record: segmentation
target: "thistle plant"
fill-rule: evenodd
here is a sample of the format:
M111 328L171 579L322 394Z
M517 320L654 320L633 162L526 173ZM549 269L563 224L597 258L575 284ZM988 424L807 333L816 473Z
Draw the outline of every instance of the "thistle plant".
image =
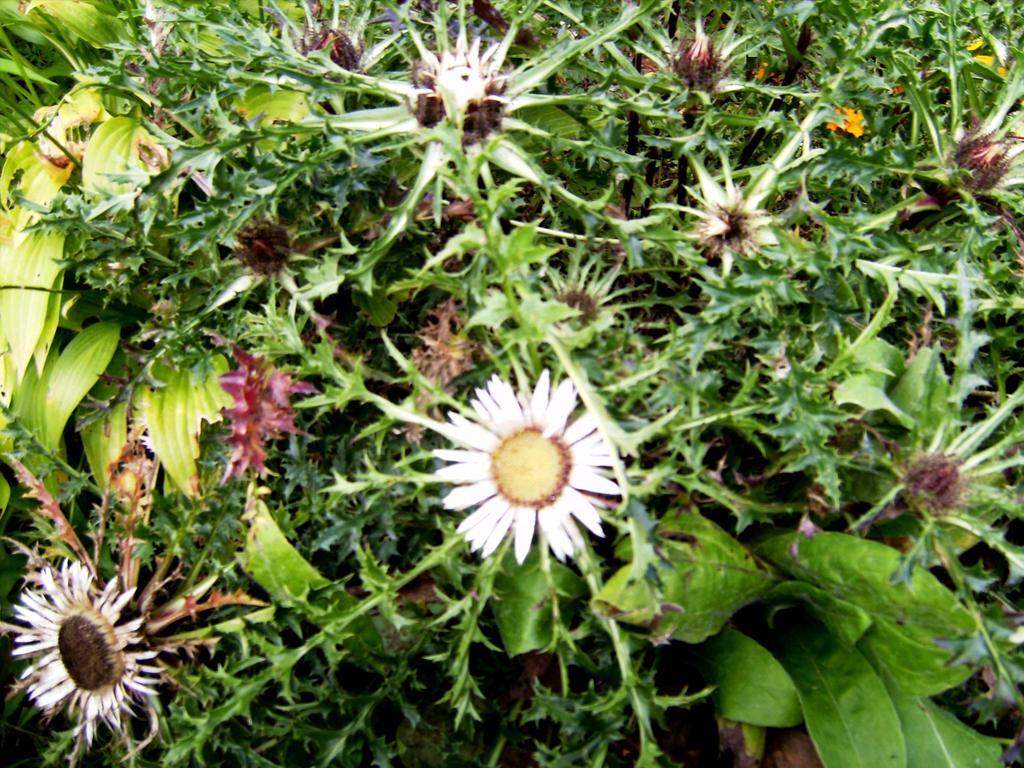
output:
M0 679L10 694L0 732L6 765L117 765L559 766L788 765L816 760L827 768L1015 765L1022 751L1022 337L1019 277L1024 263L1019 187L1024 15L1009 3L539 2L532 0L185 2L175 0L44 0L5 8L0 41L0 525Z

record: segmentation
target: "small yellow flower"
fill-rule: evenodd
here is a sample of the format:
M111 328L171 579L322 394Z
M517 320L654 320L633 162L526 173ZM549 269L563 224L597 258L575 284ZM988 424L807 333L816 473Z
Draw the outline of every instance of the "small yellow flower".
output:
M996 55L980 53L974 55L973 59L983 65L990 67L996 66ZM981 38L975 38L968 43L965 47L968 52L973 52L985 47L986 41ZM1008 72L1007 68L1000 63L996 70L1000 76L1005 76Z
M865 131L863 125L864 117L863 113L858 110L845 107L835 109L836 114L841 115L843 119L841 124L834 122L830 122L826 123L826 128L831 131L837 131L842 130L857 138L863 137Z

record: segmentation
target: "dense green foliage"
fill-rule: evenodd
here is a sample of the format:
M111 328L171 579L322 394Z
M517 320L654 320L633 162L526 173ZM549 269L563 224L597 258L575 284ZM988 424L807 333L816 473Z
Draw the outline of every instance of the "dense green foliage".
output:
M763 0L759 2L577 1L240 2L3 0L0 4L0 207L0 533L0 619L9 623L30 547L55 564L88 549L106 579L135 567L168 607L145 617L168 678L156 703L160 730L147 745L144 717L127 725L129 744L103 730L82 765L179 766L752 765L795 729L808 733L826 768L982 767L1017 761L1021 745L1024 378L1024 202L1018 190L1024 91L1024 12L1008 1ZM624 496L602 512L605 533L563 564L538 543L521 567L507 542L488 559L471 554L456 528L466 513L445 511L433 450L450 444L430 428L495 373L527 392L545 368L570 379L620 459L613 470ZM72 748L72 716L45 720L21 691L6 700L0 743L6 765L62 765ZM458 111L459 92L430 92L430 58L476 39L499 45L492 114ZM0 638L0 678L11 687L25 665ZM246 423L227 372L266 408Z

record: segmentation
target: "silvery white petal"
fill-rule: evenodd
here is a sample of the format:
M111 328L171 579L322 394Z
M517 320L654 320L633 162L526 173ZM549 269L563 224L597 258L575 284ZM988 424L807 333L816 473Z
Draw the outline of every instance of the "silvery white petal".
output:
M520 508L516 510L515 527L515 556L518 563L522 565L528 554L533 538L537 514L533 508Z
M509 421L524 424L525 418L515 392L509 384L495 375L488 383L488 390L500 409L499 423Z
M481 557L485 558L491 555L497 548L505 537L513 522L514 516L514 510L510 507L501 517L495 525L490 535L486 540L481 551Z
M563 440L570 445L575 443L591 434L596 430L598 425L596 419L588 413L584 413L583 415L567 428L563 436Z
M604 536L599 515L593 505L588 499L573 488L567 488L561 500L568 511L595 535L599 537Z
M440 468L434 473L437 478L454 483L474 483L488 480L491 476L489 464L479 463L459 463Z
M474 423L457 413L451 413L448 417L455 429L444 432L449 438L477 450L489 452L494 450L500 442L500 438L492 432Z
M498 490L492 481L488 480L469 485L457 487L450 491L445 497L443 501L444 508L450 510L461 510L482 502L497 494Z
M451 462L469 463L480 462L490 462L490 454L482 451L476 451L452 449L436 449L432 451L432 455L440 459Z
M530 413L533 424L543 429L545 422L548 405L550 390L550 374L548 369L544 369L534 389L530 402Z
M584 465L576 465L570 470L569 483L572 488L605 495L616 496L620 494L620 488L614 481L597 473Z
M570 379L566 378L558 386L551 397L546 414L543 434L547 437L561 434L569 417L576 406L576 396L574 387Z
M457 529L457 533L467 535L474 529L482 523L489 520L495 521L506 511L509 506L508 502L501 498L496 496L485 503L478 509L462 521Z

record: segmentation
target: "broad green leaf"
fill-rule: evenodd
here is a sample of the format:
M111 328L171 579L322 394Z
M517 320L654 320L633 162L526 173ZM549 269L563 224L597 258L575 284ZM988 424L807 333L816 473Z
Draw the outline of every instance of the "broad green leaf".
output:
M954 594L925 569L915 568L910 583L894 583L893 578L900 566L902 553L881 543L842 533L821 532L809 538L790 533L770 538L758 547L758 553L793 577L821 587L836 596L862 608L871 615L902 623L912 622L920 626L949 631L956 634L973 630L973 622Z
M853 367L857 372L842 381L832 394L837 405L848 404L856 405L866 410L885 410L891 413L906 426L910 426L908 416L897 407L888 396L886 390L893 377L902 370L902 357L899 351L883 340L875 338L867 341L858 349L853 359Z
M31 142L24 141L19 143L6 154L0 178L0 201L5 205L11 205L11 186L17 180L17 191L25 198L38 205L46 206L66 183L74 169L70 161L66 167L60 167L40 156ZM17 223L24 226L32 217L26 212L16 209L15 216Z
M257 499L253 501L253 508L247 517L249 527L243 559L245 568L258 584L262 587L279 603L287 605L305 601L309 591L325 586L330 583L306 560L299 553L286 538L271 515L265 503Z
M707 640L699 650L699 665L708 681L716 686L713 696L719 715L730 720L766 727L792 727L800 724L803 718L795 687L787 672L772 654L754 640L740 632L730 629L726 629L717 635Z
M5 57L0 57L0 72L13 75L29 80L47 85L57 85L53 81L47 78L37 70L26 63L13 61Z
M578 577L565 566L557 562L551 564L551 585L543 571L535 548L528 559L521 565L515 564L510 555L504 561L502 570L495 579L494 598L489 604L493 609L506 650L510 656L550 647L554 637L552 606L550 590L552 585L556 589L559 597L578 594L582 591L582 585Z
M933 434L950 416L949 403L950 385L941 364L941 355L934 348L921 348L916 354L892 390L892 401L903 411L913 418L916 432L927 435Z
M50 351L60 320L61 310L64 305L62 290L64 279L63 269L56 277L52 288L49 294L45 317L33 355L36 371L42 371L49 356Z
M33 369L26 377L14 400L14 409L24 424L35 432L44 447L54 451L59 445L62 433L74 410L106 369L118 345L120 328L114 323L97 323L81 331L68 343L59 356L51 355L44 368L42 376L37 378Z
M891 620L878 619L860 640L860 648L876 667L894 678L906 693L921 696L936 695L961 683L973 672L969 666L950 666L951 653L937 644L935 630L924 629L912 624L899 624Z
M825 590L802 581L787 581L775 586L764 600L775 603L790 604L798 602L808 607L817 618L828 626L830 630L850 645L854 645L872 625L872 619L867 613L852 603L837 598Z
M875 376L868 374L859 374L850 377L841 383L833 392L833 397L837 405L852 404L866 410L885 410L889 412L906 426L911 426L912 422L909 416L898 407L893 402L886 393L884 387L878 385L875 381Z
M101 0L35 0L25 6L23 12L27 15L36 10L44 12L54 20L59 27L95 47L104 48L114 43L128 42L129 36L126 29L118 16L116 7Z
M911 697L892 692L892 700L899 717L906 744L907 758L907 768L1000 768L1003 748L999 741L978 733L927 699Z
M1 473L0 476L0 514L5 510L10 499L10 486Z
M777 640L777 655L793 681L801 703L807 728L825 768L905 768L907 761L906 749L898 715L882 681L860 653L833 638L824 626L811 622L780 635Z
M51 292L57 284L61 271L58 263L63 257L64 235L56 232L34 231L14 233L10 243L0 243L0 283L6 287L0 294L0 348L8 348L12 363L15 383L22 379L33 356L40 345L49 346L55 328L48 322L51 308Z
M111 469L120 457L127 441L128 431L127 402L115 403L102 417L84 426L80 433L89 466L97 485L101 491L106 491L109 482Z
M262 85L249 88L237 105L238 112L248 121L259 119L260 126L280 122L286 123L302 121L310 113L308 93L282 89L274 89Z
M593 598L592 609L600 616L631 624L650 626L660 617L660 604L658 588L647 578L633 579L631 567L627 566L620 569L608 579L598 594Z
M716 525L697 513L678 513L664 519L658 528L659 548L662 556L655 568L660 587L647 578L632 580L632 566L625 566L611 578L593 600L593 609L600 615L631 623L646 624L660 636L671 636L689 643L697 643L718 632L736 611L765 594L772 585L770 576L759 567L742 545Z
M156 174L165 168L169 161L169 153L138 121L129 117L117 117L106 121L97 128L85 150L82 163L82 186L85 191L100 196L132 196L149 175ZM131 180L120 179L127 175Z
M231 398L219 385L218 376L228 369L227 361L219 355L213 359L212 369L204 378L187 370L172 371L158 366L153 373L155 379L161 382L162 386L145 388L139 396L139 411L147 430L152 447L174 485L185 494L199 495L199 482L196 463L200 453L199 436L203 422L214 423L221 419L221 410L231 404Z
M935 693L956 684L969 674L968 668L949 668L950 653L940 648L937 640L962 637L973 633L973 620L954 595L928 571L916 567L909 583L894 583L893 578L900 566L901 553L880 543L845 534L823 532L809 538L788 534L769 539L758 548L760 554L791 576L820 588L835 598L853 604L870 616L873 623L860 641L864 651L878 664L895 677L904 690L917 694ZM796 557L791 551L796 543Z

